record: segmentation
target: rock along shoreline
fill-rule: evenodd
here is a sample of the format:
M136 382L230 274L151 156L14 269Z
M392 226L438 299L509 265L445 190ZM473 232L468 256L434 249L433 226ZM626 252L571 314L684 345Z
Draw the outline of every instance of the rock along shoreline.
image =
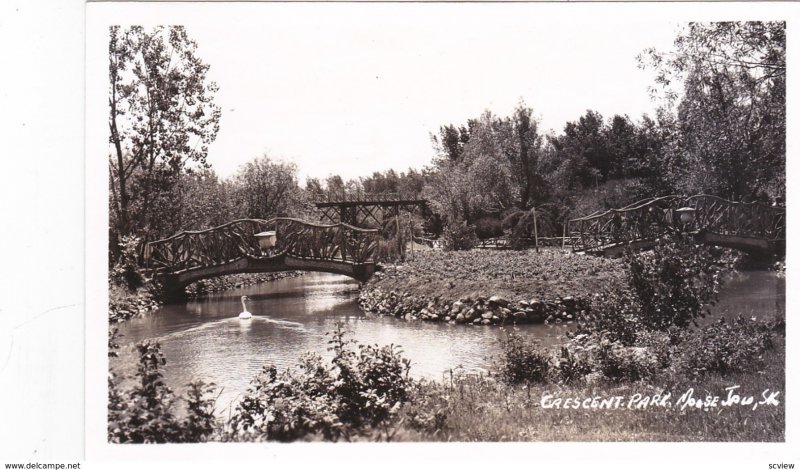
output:
M378 315L389 315L409 321L433 321L473 325L536 324L561 323L577 320L588 308L588 299L581 299L571 296L558 297L551 300L539 299L523 300L512 302L498 295L479 295L462 297L456 300L444 299L440 297L430 298L424 295L418 296L408 292L388 291L367 285L363 287L359 299L359 305L364 311Z
M278 272L247 274L234 274L198 281L186 287L187 298L197 298L202 297L208 294L224 291L230 289L244 287L288 278L299 277L306 273L302 271L282 271Z

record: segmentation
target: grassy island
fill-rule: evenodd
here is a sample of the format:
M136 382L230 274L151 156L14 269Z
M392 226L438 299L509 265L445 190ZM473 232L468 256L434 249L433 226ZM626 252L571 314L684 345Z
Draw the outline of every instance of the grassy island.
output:
M624 266L619 260L583 255L556 249L539 251L502 251L486 250L452 251L425 250L417 253L407 263L384 266L362 290L361 305L367 311L410 319L477 324L536 323L575 320L587 306L593 294L621 288L624 283Z
M368 288L378 287L387 290L409 290L419 295L455 299L468 296L489 295L499 295L511 301L528 300L534 298L552 298L568 296L586 297L596 292L620 285L624 280L623 266L620 260L584 255L556 249L544 249L538 252L532 251L477 250L453 251L427 250L415 253L415 257L404 264L387 266L368 283Z

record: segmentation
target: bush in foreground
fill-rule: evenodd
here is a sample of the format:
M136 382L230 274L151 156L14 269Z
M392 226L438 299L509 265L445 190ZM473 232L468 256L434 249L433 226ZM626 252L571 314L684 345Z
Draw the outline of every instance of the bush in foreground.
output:
M551 359L546 351L541 350L535 343L512 332L501 340L502 354L500 369L500 376L508 383L539 383L546 382L552 366Z
M758 393L765 389L785 391L783 349L776 340L776 349L765 352L763 373L741 372L722 375L711 373L684 381L676 381L661 377L642 382L627 383L608 380L588 383L576 382L566 386L549 383L513 385L486 375L456 373L452 379L440 382L425 382L414 394L415 399L403 408L395 440L456 442L521 441L543 442L556 441L595 441L675 442L682 441L783 442L785 437L785 400L779 406L739 407L706 410L694 409L682 412L679 407L663 408L652 406L644 410L623 406L619 409L545 408L540 403L546 394L557 399L645 395L652 393L672 393L673 402L691 386L698 393L727 396L726 388L736 383L744 393Z
M138 382L131 390L121 391L116 378L110 373L108 381L108 440L112 443L160 443L205 442L213 436L218 426L214 416L215 400L211 398L214 391L214 385L199 381L189 384L186 413L182 420L177 417L177 399L171 389L164 383L161 368L167 363L157 342L145 341L137 345L139 360L136 376Z
M639 394L643 383L669 387L674 393L685 391L683 383L722 390L733 381L755 391L765 382L771 387L782 387L782 346L772 353L773 344L781 345L779 323L740 319L732 323L719 322L702 328L642 334L637 345L629 347L601 335L576 335L557 348L549 349L512 332L505 341L499 379L455 372L443 383L409 379L409 363L395 347L364 346L345 340L341 325L330 340L333 357L329 362L316 355L306 355L297 367L280 372L274 367L265 367L225 428L214 416L213 386L199 382L190 385L183 419L178 417L178 399L164 383L160 372L165 362L157 343L145 342L138 345L140 361L133 389L120 391L116 378L109 376L109 442L122 443L203 442L216 439L229 441L366 440L537 440L578 438L640 440L640 433L658 432L663 439L684 440L702 426L736 426L735 434L716 433L714 440L774 440L782 436L781 411L764 408L757 420L767 434L755 434L751 426L739 426L742 417L702 413L704 424L689 416L637 411L605 414L600 424L611 429L616 437L586 431L601 418L586 418L585 412L542 410L536 405L545 392L569 396L619 394L619 386ZM665 420L680 420L678 428L664 426ZM767 375L751 374L753 367ZM629 431L635 421L640 431ZM116 345L113 333L108 342ZM584 423L577 430L573 423Z
M687 380L714 373L721 377L762 368L764 353L772 348L776 327L774 322L739 318L732 323L721 320L711 325L682 331L650 332L633 345L627 345L606 334L575 335L564 344L554 349L543 348L533 341L512 333L502 341L502 354L499 366L499 376L506 384L573 384L598 379L618 383L629 383L645 381L670 383Z
M676 347L672 368L680 373L690 376L697 376L712 373L723 375L746 371L763 366L763 353L773 347L774 323L749 319L739 316L734 321L729 323L722 319L687 336L680 346Z
M706 315L705 305L715 303L724 276L732 267L733 261L719 250L697 245L689 235L673 234L658 240L652 252L626 253L627 286L606 291L594 297L590 310L579 319L578 333L605 335L629 347L638 342L638 336L653 331L665 332L671 328L685 329L693 325Z
M659 239L651 252L627 253L629 287L636 296L640 305L640 314L638 319L644 328L663 331L671 326L686 327L705 316L704 306L709 303L713 305L716 301L722 278L726 271L732 269L732 262L727 262L721 250L696 244L690 235L674 234Z
M345 340L343 327L340 323L333 333L329 349L335 354L328 364L319 355L311 354L305 356L298 367L279 373L274 366L265 367L255 380L248 393L237 407L231 422L229 438L235 440L274 440L287 442L301 439L350 440L361 434L370 433L374 439L390 439L391 423L401 407L409 398L409 391L413 383L408 376L410 362L401 356L399 348L393 345L384 347L361 345Z

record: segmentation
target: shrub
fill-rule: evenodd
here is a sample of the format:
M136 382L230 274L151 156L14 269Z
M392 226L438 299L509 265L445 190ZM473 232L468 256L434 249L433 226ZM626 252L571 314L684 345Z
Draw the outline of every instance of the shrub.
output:
M119 399L114 402L114 407L109 409L109 438L110 442L133 443L157 443L176 442L179 436L177 431L178 425L173 409L175 398L171 389L164 383L160 367L166 363L158 343L147 341L137 344L139 359L136 376L139 383L127 393L115 392Z
M767 322L746 319L739 315L731 324L723 318L713 324L691 332L675 351L676 356L673 362L673 367L677 373L689 376L697 376L709 373L727 374L746 371L761 364L762 354L772 347L773 326Z
M391 235L382 239L378 245L375 254L376 260L379 262L393 263L402 260L403 254L398 246L396 235Z
M338 324L330 342L333 356L329 365L317 354L305 355L298 367L279 373L273 365L267 367L257 376L248 393L237 407L231 422L233 437L258 440L290 441L316 436L329 440L349 439L358 433L387 430L403 403L407 401L412 381L408 377L410 362L402 357L398 347L392 345L384 347L359 345L354 349L355 341L345 341L343 326Z
M503 229L501 225L501 221L499 219L491 217L484 217L475 221L475 232L478 239L485 239L503 236Z
M446 429L448 416L449 396L441 394L441 389L439 384L422 380L414 382L411 394L410 406L404 407L401 420L404 426L428 435L435 435Z
M553 369L553 377L558 383L567 384L583 379L587 375L592 372L591 360L587 353L583 347L579 347L561 346L560 353Z
M176 399L173 392L163 381L161 367L167 363L157 342L145 341L137 345L139 360L136 376L139 382L130 391L119 391L115 375L109 373L108 441L115 443L156 443L201 442L209 439L215 431L217 423L214 417L214 401L208 397L213 395L213 384L198 382L189 385L189 394L186 418L179 420L176 416L175 409Z
M686 327L705 315L703 307L708 301L712 304L716 301L721 279L725 266L718 253L707 247L696 245L689 235L675 234L666 236L658 240L652 252L627 253L629 286L635 294L641 307L639 319L646 328L663 331L671 326Z
M615 341L627 346L635 344L637 339L637 335L642 331L641 312L642 307L637 298L629 290L619 289L605 292L593 297L590 306L583 314L578 316L576 334L595 335L605 335L610 341Z
M108 441L116 443L128 441L125 439L127 432L121 428L127 424L124 416L126 409L126 404L124 398L120 392L117 385L117 378L113 372L109 371L107 379L108 393L108 398L107 437Z
M334 354L332 362L338 369L338 386L335 393L341 398L340 416L344 423L355 428L366 426L374 427L388 420L407 398L410 381L408 374L410 367L410 361L402 357L399 347L392 345L381 347L374 345L358 345L354 340L344 341L345 332L341 323L332 334L331 349ZM359 353L348 347L349 344L356 345Z
M110 271L110 278L115 281L118 285L125 285L129 290L134 290L144 285L147 281L146 277L141 270L138 263L139 250L141 246L141 240L135 236L131 235L121 237L119 244L119 256Z
M215 388L213 383L206 383L202 381L198 381L189 383L186 400L188 413L181 426L181 442L206 442L216 431L218 423L214 414L216 400L212 398L214 394Z
M108 303L109 321L112 323L120 323L136 315L157 307L159 305L159 301L153 293L159 294L158 289L153 283L149 282L144 286L132 291L125 286L109 283L109 305Z
M302 358L295 374L288 370L280 374L274 366L265 366L261 373L256 377L247 394L236 408L236 413L231 420L232 431L235 438L241 439L272 440L287 442L299 439L307 435L321 433L326 439L335 440L342 431L342 425L335 408L336 403L330 401L328 395L334 388L334 379L318 355L307 355Z
M546 382L552 366L551 360L546 351L541 351L536 344L511 331L501 340L502 352L502 361L500 367L500 374L504 381L511 384L524 383L539 383Z
M107 354L109 358L116 357L119 355L117 351L119 348L118 339L119 335L118 328L114 327L109 327L108 332L108 350Z
M647 348L657 367L662 370L670 367L676 355L676 350L686 337L690 333L683 329L674 326L665 331L644 331L639 333L638 337L638 341L641 346Z
M602 333L610 339L628 347L636 344L638 336L651 331L667 331L674 327L682 329L692 324L705 315L703 308L708 303L714 304L725 271L730 268L731 263L723 257L719 251L695 245L689 236L669 235L658 241L652 252L626 253L628 288L608 291L596 296L587 312L579 320L577 333L596 334Z
M647 348L641 347L624 346L618 342L608 340L603 338L595 352L596 360L600 370L606 378L619 382L630 382L642 380L653 376L658 369L659 364L653 357Z
M464 222L457 222L446 227L443 235L444 249L448 251L459 251L472 249L476 246L478 241L474 226L468 225Z

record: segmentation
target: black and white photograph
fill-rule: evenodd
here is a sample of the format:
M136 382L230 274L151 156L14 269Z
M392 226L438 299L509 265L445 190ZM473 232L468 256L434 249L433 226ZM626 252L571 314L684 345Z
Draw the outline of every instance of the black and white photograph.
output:
M13 409L0 441L16 451L0 461L7 468L90 468L103 463L165 468L213 468L215 462L280 468L302 461L323 468L454 466L482 468L505 461L568 468L793 468L800 460L789 444L796 443L796 353L792 340L791 243L792 175L792 79L786 61L797 62L795 9L779 3L489 2L186 2L86 2L79 61L56 54L45 76L24 67L8 67L9 76L25 75L44 96L22 107L16 132L30 144L28 115L47 114L52 92L80 70L85 96L59 92L83 106L82 114L54 118L53 135L40 141L48 154L26 172L22 158L9 160L11 181L1 184L5 201L33 200L36 207L8 212L2 245L13 255L0 299L0 400ZM82 165L62 163L58 135L84 116ZM59 276L83 287L79 299L51 301ZM46 467L66 448L84 450L78 465ZM10 40L21 6L0 23L3 42ZM38 45L60 13L54 10L29 41ZM48 269L63 256L82 257L83 265ZM84 232L76 238L67 228L82 218ZM63 210L73 196L83 214Z
M786 25L784 21L545 22L531 5L343 5L274 6L230 29L224 21L189 24L116 24L108 26L108 373L107 440L115 444L278 441L391 442L711 441L782 442L785 436Z

